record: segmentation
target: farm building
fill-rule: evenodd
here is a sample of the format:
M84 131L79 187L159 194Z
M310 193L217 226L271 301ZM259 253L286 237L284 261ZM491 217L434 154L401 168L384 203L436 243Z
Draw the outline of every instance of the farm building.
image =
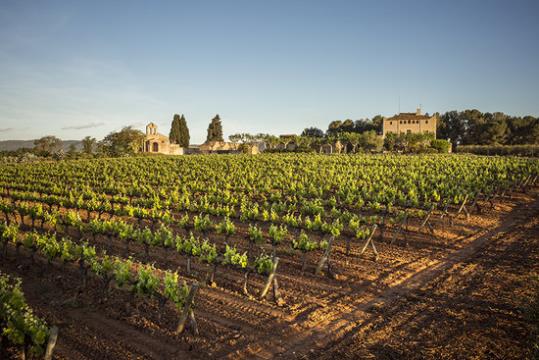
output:
M207 153L205 154L214 153L239 153L239 145L230 142L220 141L207 141L199 146L200 153Z
M183 148L179 146L181 145L170 143L169 137L164 135L157 132L157 125L152 122L146 126L146 136L144 141L143 150L142 152L147 153L155 153L171 155L181 155L184 153Z
M436 131L437 121L436 116L422 115L420 108L414 113L400 113L392 117L386 118L383 119L383 138L389 133L393 133L398 134L407 133L418 134L416 133L427 134L425 133L433 134L436 138Z

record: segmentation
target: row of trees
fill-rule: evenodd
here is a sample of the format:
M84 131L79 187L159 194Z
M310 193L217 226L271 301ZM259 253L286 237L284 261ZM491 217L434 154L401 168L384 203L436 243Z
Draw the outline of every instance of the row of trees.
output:
M190 143L190 137L189 130L187 126L186 120L183 114L182 115L174 114L173 119L169 136L169 139L171 143L179 144L182 147L188 147Z
M525 116L521 117L507 115L501 112L485 113L475 110L449 111L443 114L437 113L433 114L438 118L437 127L437 138L448 139L455 145L461 144L466 145L506 145L535 144L539 143L539 117ZM382 134L383 118L380 114L370 119L363 119L354 121L349 119L343 121L339 120L332 121L325 132L319 128L313 127L307 128L303 131L302 136L318 137L333 136L343 133L362 133L368 131L374 131L378 134Z
M54 136L46 136L34 141L34 148L28 151L36 155L42 157L65 158L71 158L90 157L94 156L103 157L108 156L112 157L133 155L139 152L145 137L144 133L131 127L124 127L122 130L110 133L105 138L100 141L93 137L87 135L81 142L81 146L80 150L74 145L70 145L67 151L64 151L62 140Z
M352 132L340 132L333 135L326 135L322 133L321 137L317 132L315 135L305 135L305 131L301 136L294 135L285 137L278 137L273 135L261 133L257 134L241 133L230 135L229 140L234 143L238 143L248 145L252 145L258 142L262 142L266 143L268 149L273 150L278 150L279 146L283 146L293 143L295 152L318 152L321 146L327 144L335 145L338 141L343 145L350 144L353 152L360 151L376 151L381 150L383 144L383 140L373 129L362 133Z
M179 144L182 147L188 147L190 143L190 139L189 130L186 123L186 120L183 114L181 116L175 113L171 127L169 138L171 143ZM211 121L208 127L207 132L207 142L218 141L224 141L223 136L223 132L221 120L219 115L217 114Z
M311 151L324 144L334 144L338 141L351 145L356 150L380 150L383 144L387 150L401 150L421 148L430 143L432 139L424 139L419 136L387 136L384 143L378 135L382 132L383 118L380 114L371 119L332 121L325 132L317 127L305 128L301 135L285 140L279 137L267 134L253 134L242 133L229 136L231 142L247 144L264 141L270 149L274 149L284 142L294 142L300 150ZM494 113L483 113L478 110L467 110L463 111L450 111L442 114L436 113L438 119L437 130L437 139L450 139L454 146L463 145L506 145L539 144L539 118L531 116L518 117L510 116L500 112ZM129 156L139 152L145 137L144 133L131 127L126 127L119 131L109 133L101 142L90 136L83 138L81 150L72 145L64 152L62 140L54 136L46 136L34 141L34 149L23 151L46 157L66 157L70 158L96 156ZM189 147L190 135L185 116L174 114L169 137L171 142L184 147ZM218 114L211 121L207 130L207 142L224 140L221 120Z
M464 111L450 111L443 114L437 114L439 119L438 124L437 135L439 138L450 139L454 145L460 144L467 145L510 145L533 144L539 144L539 118L531 116L520 117L507 115L501 112L489 113L483 113L478 110L466 110Z
M128 156L133 155L141 151L141 147L145 139L145 134L139 130L129 127L125 127L119 131L112 132L99 142L95 137L87 136L82 140L82 149L79 150L75 145L71 145L68 151L64 151L62 140L54 136L46 136L34 141L34 148L30 151L35 155L43 157L68 158L89 157L94 156L101 157L110 156L108 157ZM190 143L190 135L186 120L184 115L174 114L169 135L170 142L177 144L183 147L188 147ZM212 119L208 129L207 141L223 141L223 131L220 117L217 115Z

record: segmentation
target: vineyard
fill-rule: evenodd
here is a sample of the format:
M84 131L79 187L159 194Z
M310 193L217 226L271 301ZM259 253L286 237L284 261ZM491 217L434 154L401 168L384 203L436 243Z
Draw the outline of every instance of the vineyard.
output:
M428 155L424 156L271 154L258 156L238 155L198 155L178 157L142 157L29 163L0 165L0 323L3 329L1 354L30 358L91 359L143 358L166 359L194 358L315 357L333 354L354 357L362 352L354 349L357 334L377 327L364 321L381 311L380 299L394 298L396 289L452 254L461 254L486 236L494 236L513 211L536 211L539 160L530 158L488 157L469 155ZM537 216L523 212L523 220Z

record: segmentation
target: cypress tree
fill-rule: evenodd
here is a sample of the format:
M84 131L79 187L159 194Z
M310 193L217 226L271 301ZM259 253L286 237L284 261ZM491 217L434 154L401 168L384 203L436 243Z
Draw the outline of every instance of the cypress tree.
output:
M217 114L212 120L208 128L207 141L207 142L214 141L224 141L223 138L223 134L221 121L219 115Z
M180 116L178 114L174 114L173 120L171 126L169 137L170 142L176 144L180 144L181 138L181 137Z
M183 114L182 115L179 121L179 142L180 146L185 148L189 146L190 141L190 137L189 130L186 123L186 120Z

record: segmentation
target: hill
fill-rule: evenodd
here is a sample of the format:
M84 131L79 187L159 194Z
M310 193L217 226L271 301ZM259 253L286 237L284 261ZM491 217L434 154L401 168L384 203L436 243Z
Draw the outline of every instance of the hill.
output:
M0 142L0 151L14 151L23 148L34 148L34 140L5 140ZM78 150L82 150L82 142L79 140L63 140L63 148L66 152L73 143Z

